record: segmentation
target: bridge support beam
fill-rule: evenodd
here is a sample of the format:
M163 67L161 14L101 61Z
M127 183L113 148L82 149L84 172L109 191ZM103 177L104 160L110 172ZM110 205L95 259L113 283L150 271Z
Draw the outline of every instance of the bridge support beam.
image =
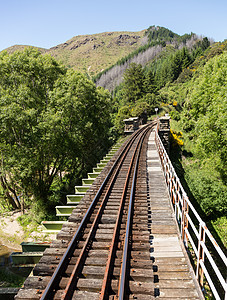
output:
M170 117L168 116L164 116L159 118L159 127L158 132L161 140L168 154L169 154L170 146Z

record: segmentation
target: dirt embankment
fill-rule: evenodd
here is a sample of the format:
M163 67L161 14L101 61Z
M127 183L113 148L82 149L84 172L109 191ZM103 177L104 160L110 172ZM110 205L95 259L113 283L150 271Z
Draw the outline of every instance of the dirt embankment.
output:
M11 249L21 251L21 245L20 247L21 242L26 241L27 242L40 241L50 241L54 239L55 239L56 235L54 234L46 234L42 232L42 226L39 226L38 230L32 232L28 234L19 223L17 220L18 217L21 216L21 212L12 212L8 213L2 214L0 216L0 244L4 245Z

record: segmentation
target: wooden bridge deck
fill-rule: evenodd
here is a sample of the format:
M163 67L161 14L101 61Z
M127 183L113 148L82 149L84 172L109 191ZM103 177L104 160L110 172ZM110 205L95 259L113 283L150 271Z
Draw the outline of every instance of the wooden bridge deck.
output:
M159 299L204 299L195 277L187 255L179 235L178 227L169 198L161 164L155 142L155 134L153 131L150 135L148 143L147 160L148 186L148 199L150 208L149 217L150 222L149 226L151 230L151 258L154 263L153 268L154 272L155 296Z
M142 218L146 223L142 226L146 226L147 220L146 209L146 201L148 204L148 226L150 230L150 246L147 240L147 256L145 264L146 272L150 274L149 279L146 283L150 291L146 298L135 296L129 299L175 299L188 299L192 300L197 299L204 299L195 277L188 258L181 240L174 214L169 198L164 176L155 142L155 133L152 131L149 138L147 152L147 172L145 167L142 168L144 176L144 187L146 190L146 181L145 177L147 173L147 201L146 196L143 191L145 205L141 205L141 211L146 218ZM51 248L46 250L38 265L35 267L32 278L26 280L24 290L20 290L15 299L40 299L41 293L39 289L43 290L45 285L46 280L52 273L64 251L72 237L82 218L82 212L85 212L104 179L108 170L113 163L115 157L107 166L97 178L80 203L69 218L69 222L67 222L59 233L56 240L52 242ZM82 299L98 299L100 295L96 292L91 294L90 298L87 297ZM149 236L149 232L142 237L148 240ZM137 256L133 261L137 264ZM151 261L149 259L149 248ZM47 278L43 277L43 273Z

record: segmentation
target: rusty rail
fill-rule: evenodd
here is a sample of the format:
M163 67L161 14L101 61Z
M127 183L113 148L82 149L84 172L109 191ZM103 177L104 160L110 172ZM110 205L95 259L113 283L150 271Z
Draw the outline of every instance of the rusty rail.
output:
M131 146L135 141L141 131L143 132L136 144L135 149L133 153L125 182L125 186L122 195L121 204L119 210L114 232L115 232L110 249L107 265L102 288L100 294L100 299L105 299L108 289L109 279L111 272L111 265L113 261L113 256L116 250L116 237L119 232L120 221L122 213L124 200L127 187L133 164L137 166L138 164L139 154L144 137L150 128L149 126L144 130L139 130L134 134L132 139L128 142L109 172L107 176L93 200L68 247L60 262L47 286L43 292L41 298L42 300L50 299L53 295L61 279L62 275L65 271L67 264L74 252L77 244L94 209L100 198L102 192L104 191L104 197L102 198L100 206L91 226L90 230L73 270L66 287L60 299L71 299L77 280L79 274L84 264L86 258L101 217L101 215L104 210L108 197L110 191L129 150ZM126 271L125 264L127 261L127 253L123 259L122 265L124 270L120 280L121 286L125 286ZM130 225L129 223L129 229L126 229L126 234L125 245L128 244ZM124 288L120 293L119 299L124 299ZM134 170L133 186L135 180L136 172ZM132 208L128 215L131 215L127 218L131 219ZM132 204L129 204L129 211L130 209ZM129 197L133 199L133 194ZM134 191L134 186L131 190Z
M193 206L183 188L170 160L158 134L157 129L155 132L155 138L164 174L168 188L170 198L174 208L176 218L179 225L182 239L186 248L191 254L196 256L196 266L195 275L202 289L204 288L204 277L207 281L216 300L217 299L223 299L227 300L227 284L226 279L218 267L207 246L207 241L210 244L219 256L222 262L224 271L226 277L227 263L227 258L219 246L203 221ZM213 271L220 284L218 286L213 279L212 281ZM209 262L210 268L207 267L207 260ZM212 270L212 276L210 270Z
M139 149L136 160L133 176L132 185L131 189L129 206L128 211L127 219L126 232L124 242L124 246L122 262L120 276L120 281L119 285L118 294L119 300L124 300L125 292L126 277L129 252L129 242L131 230L132 222L132 213L134 197L135 189L136 179L138 168L139 160L139 156L141 152L142 146L143 141L145 137L145 135L143 135L140 142Z

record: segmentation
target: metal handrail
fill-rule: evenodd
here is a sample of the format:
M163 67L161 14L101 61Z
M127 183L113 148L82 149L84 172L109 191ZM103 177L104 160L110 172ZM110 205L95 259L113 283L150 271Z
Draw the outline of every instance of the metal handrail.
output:
M176 218L180 227L181 236L188 252L190 252L188 242L191 245L196 256L196 270L195 275L200 284L201 287L204 288L204 277L205 277L216 300L217 299L223 299L227 300L227 283L209 251L205 241L209 241L219 255L224 266L227 268L227 259L224 253L212 235L192 204L183 188L177 175L158 134L157 129L155 132L155 139L163 169L169 193L175 212ZM219 289L214 281L205 265L205 259L209 261L210 266L218 279L224 291L224 298L221 298ZM193 212L193 219L189 215L189 208L191 215ZM196 219L198 224L194 224ZM197 242L197 247L196 245L195 238Z

